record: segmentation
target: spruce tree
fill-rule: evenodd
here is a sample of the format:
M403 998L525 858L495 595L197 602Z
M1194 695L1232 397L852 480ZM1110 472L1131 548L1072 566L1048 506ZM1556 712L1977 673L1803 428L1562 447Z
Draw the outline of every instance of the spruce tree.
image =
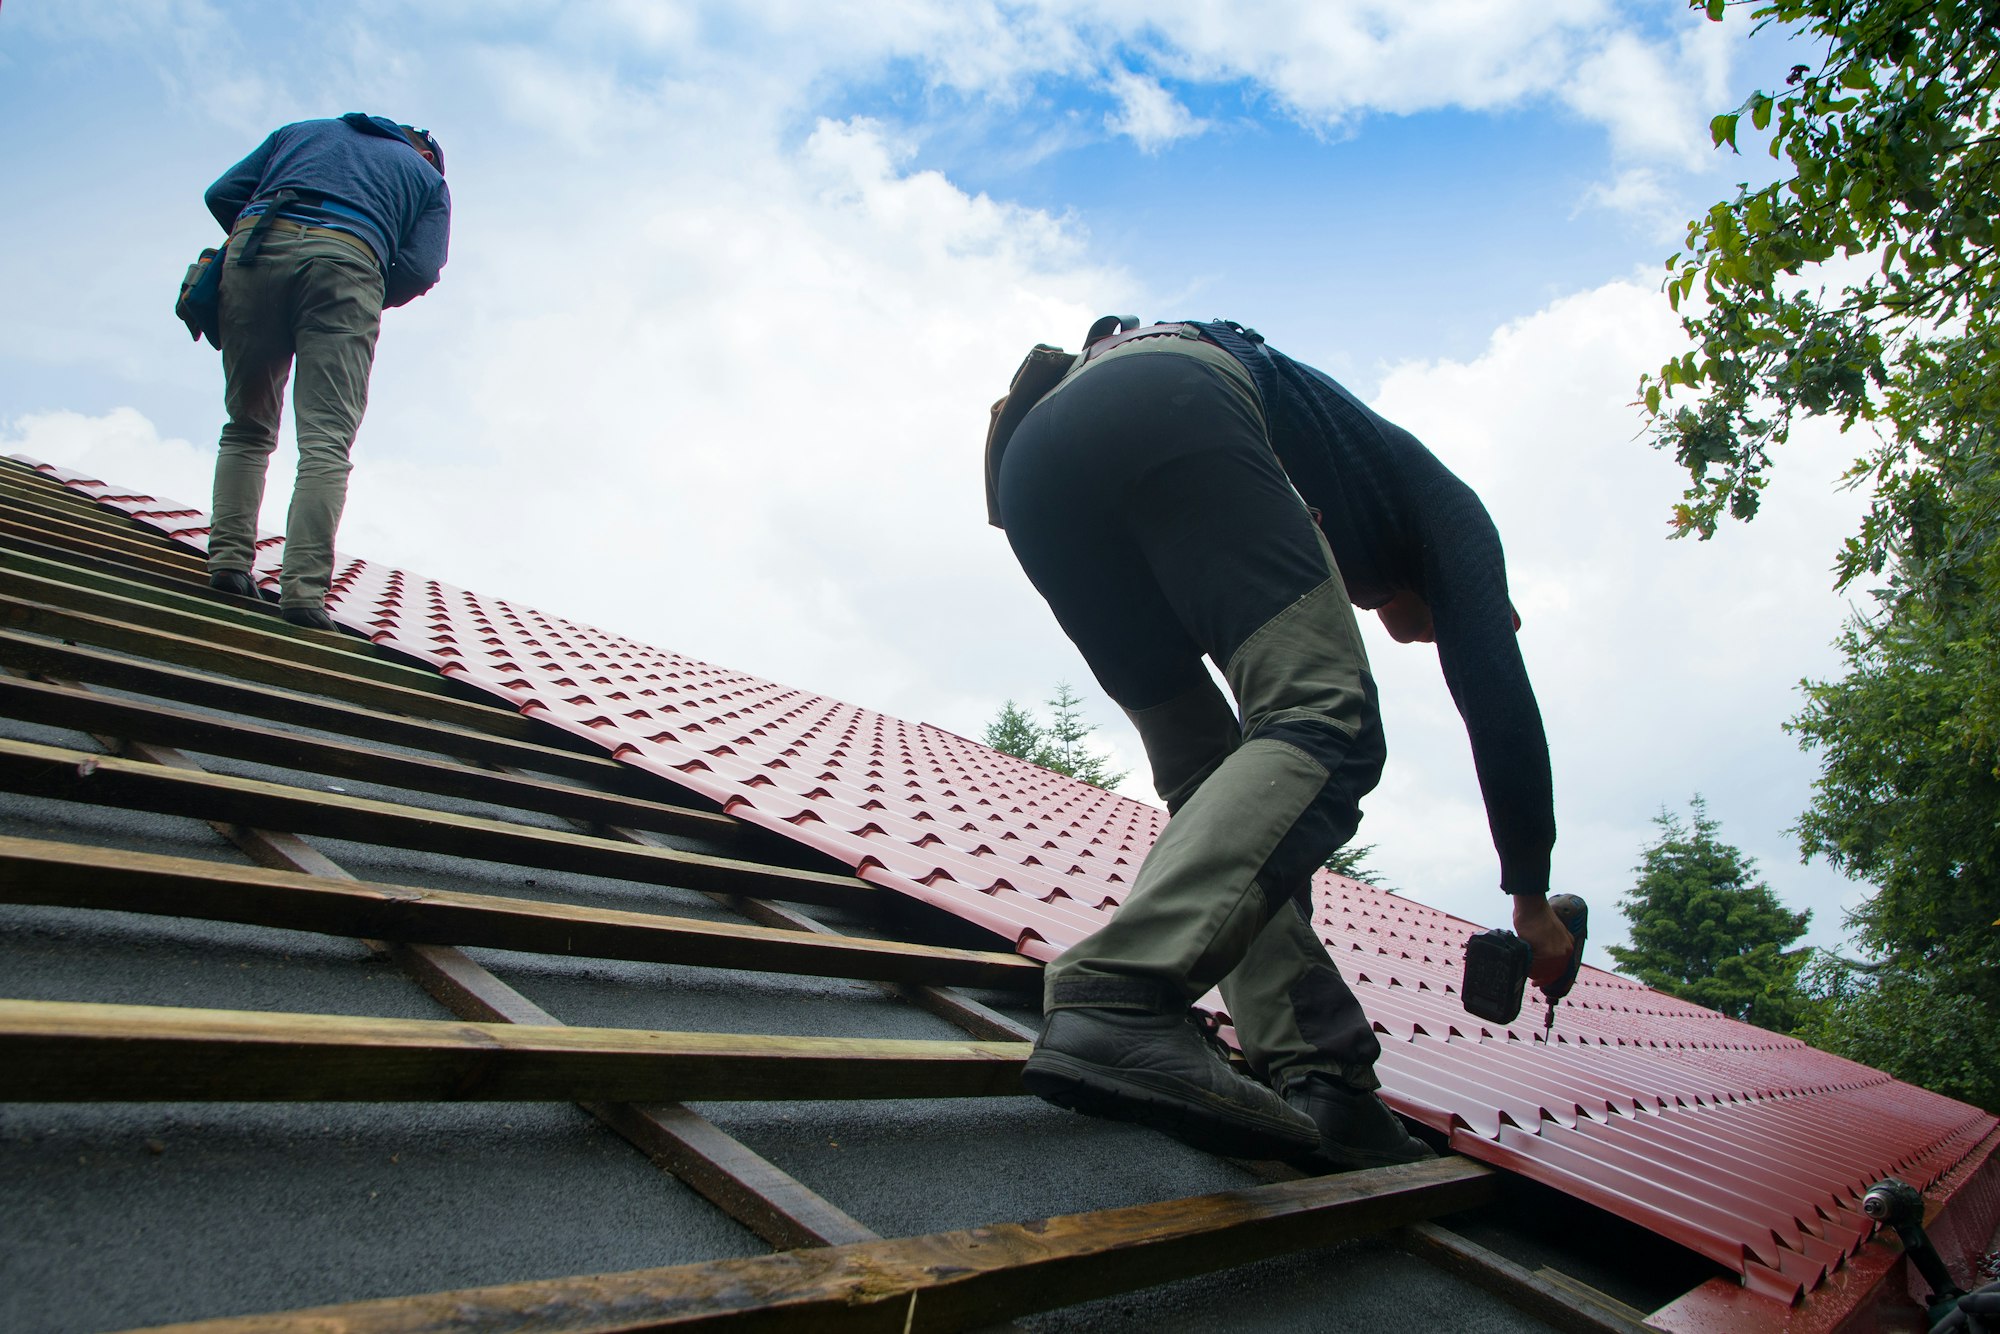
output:
M1691 825L1663 807L1654 820L1661 837L1642 852L1637 882L1620 903L1629 924L1630 946L1608 946L1621 971L1654 988L1760 1026L1788 1031L1801 1011L1795 980L1807 951L1786 949L1805 932L1811 912L1790 913L1756 874L1756 861L1718 838L1719 825L1698 793L1691 801Z

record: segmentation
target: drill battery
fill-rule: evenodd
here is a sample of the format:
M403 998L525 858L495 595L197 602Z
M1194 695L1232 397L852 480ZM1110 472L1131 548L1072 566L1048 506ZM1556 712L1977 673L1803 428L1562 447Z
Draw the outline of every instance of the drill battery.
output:
M1532 958L1532 948L1523 940L1508 930L1494 929L1476 934L1467 941L1461 990L1463 1004L1469 1013L1495 1023L1506 1024L1513 1022L1520 1013Z

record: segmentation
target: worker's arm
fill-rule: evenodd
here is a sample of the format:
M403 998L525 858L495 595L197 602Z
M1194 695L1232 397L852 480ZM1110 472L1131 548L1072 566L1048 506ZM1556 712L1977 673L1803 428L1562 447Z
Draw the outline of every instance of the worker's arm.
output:
M1465 722L1501 868L1502 888L1512 895L1514 931L1533 949L1534 976L1550 987L1574 951L1576 940L1549 901L1550 856L1555 835L1551 773L1545 732L1517 641L1518 623L1506 588L1504 559L1498 534L1475 494L1446 472L1426 486L1425 578L1432 589L1431 626L1448 686Z
M1549 935L1534 902L1547 896L1555 828L1550 761L1542 720L1518 645L1499 536L1483 506L1469 488L1441 467L1420 484L1418 501L1423 521L1423 570L1439 656L1445 679L1465 724L1501 870L1501 888L1516 898L1537 934Z
M254 197L275 147L277 135L275 130L257 149L229 169L208 188L204 196L206 206L226 233L232 228L238 216Z
M443 179L439 177L436 191L429 203L410 226L398 248L396 258L385 275L384 307L400 306L425 293L438 282L447 257L450 223L450 198Z

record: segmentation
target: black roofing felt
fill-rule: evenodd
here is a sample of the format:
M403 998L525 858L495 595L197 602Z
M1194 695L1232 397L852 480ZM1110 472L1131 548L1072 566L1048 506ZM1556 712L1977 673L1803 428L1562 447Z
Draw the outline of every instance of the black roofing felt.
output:
M0 1330L82 1332L503 1282L765 1253L768 1248L574 1106L513 1104L0 1105ZM696 1109L883 1235L899 1236L1159 1200L1256 1183L1256 1176L1137 1128L1087 1120L1026 1099L704 1104ZM432 1018L449 1015L399 972L356 943L298 932L81 910L0 907L0 989L16 997ZM867 983L472 950L478 960L560 1018L584 1024L829 1035L955 1037L956 1029ZM1546 1329L1473 1286L1376 1243L1272 1261L1273 1300L1242 1301L1255 1288L1244 1273L1137 1293L1042 1318L1047 1329L1399 1329L1425 1310L1451 1313L1455 1330ZM234 851L199 823L77 808L104 818L89 841L187 855L206 833L218 861ZM502 893L499 867L442 868L447 859L419 859L411 880ZM0 798L0 834L50 829L53 802Z

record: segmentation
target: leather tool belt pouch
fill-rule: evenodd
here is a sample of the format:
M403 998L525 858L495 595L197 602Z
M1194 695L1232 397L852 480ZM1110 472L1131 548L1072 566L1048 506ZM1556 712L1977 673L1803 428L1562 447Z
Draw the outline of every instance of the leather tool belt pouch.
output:
M1008 393L991 406L985 453L985 477L989 524L1004 528L998 508L998 483L1001 461L1009 440L1021 421L1078 363L1079 356L1050 345L1036 344L1014 373ZM1098 343L1138 327L1136 316L1104 316L1092 324L1085 337L1083 357L1087 359Z
M220 280L225 261L225 251L214 248L202 248L195 262L189 265L181 282L174 313L188 327L192 340L207 338L211 345L219 349L219 312Z
M1014 374L1008 393L991 406L985 453L985 474L989 524L1002 528L997 499L1000 464L1007 443L1023 418L1070 371L1077 359L1076 355L1046 344L1036 344Z

